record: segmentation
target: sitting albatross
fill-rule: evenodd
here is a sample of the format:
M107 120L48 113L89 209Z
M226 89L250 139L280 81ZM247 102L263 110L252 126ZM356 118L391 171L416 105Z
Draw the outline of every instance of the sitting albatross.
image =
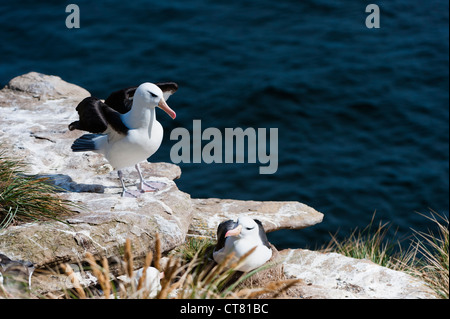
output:
M88 97L81 101L76 108L79 115L79 120L69 124L69 130L77 129L87 131L92 134L85 134L73 142L72 149L75 152L91 151L103 154L110 164L116 169L123 189L122 196L137 197L141 192L158 190L162 183L151 183L145 181L140 170L139 163L146 160L157 151L161 144L163 136L163 129L160 123L156 120L155 107L161 108L174 120L177 114L167 105L166 101L178 88L178 84L171 82L165 83L144 83L137 87L132 87L114 92L104 102L94 97ZM123 179L122 169L134 165L139 175L140 181L140 192L134 192L126 188Z
M236 266L235 270L244 272L248 272L261 266L271 258L272 254L272 250L261 222L257 219L253 219L247 216L238 217L237 223L232 220L223 221L218 227L217 234L217 244L213 253L213 259L218 263L222 262L229 254L233 252L236 260L241 257L253 248L256 247L255 251L246 258L241 265Z

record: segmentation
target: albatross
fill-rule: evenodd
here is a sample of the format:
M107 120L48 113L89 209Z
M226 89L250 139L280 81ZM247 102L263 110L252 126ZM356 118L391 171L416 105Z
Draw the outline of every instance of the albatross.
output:
M102 154L117 171L123 189L122 196L127 197L137 197L144 192L156 191L163 187L164 183L145 181L138 163L145 161L159 149L163 136L163 127L156 119L156 112L154 108L158 107L167 113L174 120L177 114L167 105L166 100L178 89L178 85L173 82L158 83L154 84L146 82L136 87L131 87L113 92L104 102L94 97L88 97L81 101L76 108L79 115L79 120L71 123L68 129L72 131L76 129L90 132L90 134L85 134L75 140L71 147L74 152L92 151ZM122 169L134 165L140 178L139 191L135 191L127 189L123 180Z
M250 271L259 267L268 261L272 255L272 250L261 222L257 219L253 219L247 216L240 216L236 222L230 219L219 224L217 231L217 243L213 253L213 258L217 263L221 263L229 254L234 253L235 260L237 260L253 248L256 247L255 251L246 258L240 266L239 264L235 270L246 272Z

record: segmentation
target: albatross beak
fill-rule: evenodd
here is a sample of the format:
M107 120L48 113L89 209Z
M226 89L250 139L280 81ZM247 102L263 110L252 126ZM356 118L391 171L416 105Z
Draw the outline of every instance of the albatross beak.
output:
M164 99L165 98L161 98L159 103L158 106L160 108L164 111L173 119L177 118L176 117L176 114L167 104Z
M233 229L228 231L225 235L225 238L231 236L238 236L240 234L242 227L242 225L238 225L237 227Z

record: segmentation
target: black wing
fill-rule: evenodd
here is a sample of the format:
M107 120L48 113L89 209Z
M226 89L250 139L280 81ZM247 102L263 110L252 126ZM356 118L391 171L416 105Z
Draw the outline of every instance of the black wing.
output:
M178 86L177 83L173 82L161 82L155 84L163 91L164 99L167 101L168 98L178 90Z
M263 243L266 247L271 248L265 231L262 224L258 219L254 219L254 221L258 224L259 230L259 235L262 240Z
M237 223L232 220L228 220L219 224L218 228L217 229L217 242L216 246L214 250L217 251L221 249L225 246L225 239L226 241L225 235L228 231L233 229L237 227Z
M139 86L133 86L116 91L110 94L104 102L113 109L122 114L127 113L131 109L132 105L133 98L136 90ZM174 82L161 82L155 84L163 91L164 99L166 100L174 93L178 90L178 85Z
M116 132L127 135L128 129L123 123L120 117L120 113L107 105L97 98L93 97L87 97L79 103L76 109L79 115L79 120L74 122L69 125L69 130L75 130L75 129L87 131L93 133L103 133L107 128L109 123Z
M131 87L119 90L112 93L111 93L105 101L105 103L113 109L120 113L124 114L128 112L131 108L132 104L132 100L134 95L137 88L137 86L133 86L135 87Z

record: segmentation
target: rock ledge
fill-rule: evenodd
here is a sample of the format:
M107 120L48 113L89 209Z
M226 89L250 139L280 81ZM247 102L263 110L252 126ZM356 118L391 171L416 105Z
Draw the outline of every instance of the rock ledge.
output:
M63 222L50 222L30 223L11 227L0 231L0 252L12 259L32 261L39 270L65 263L77 263L88 251L97 257L113 258L123 254L123 246L127 238L131 239L134 255L138 257L135 266L140 267L139 258L154 249L156 233L160 235L163 251L168 251L183 243L187 236L207 236L215 238L216 226L225 219L234 219L243 214L260 219L268 232L284 228L299 229L322 222L323 214L299 202L262 202L212 198L208 199L191 199L190 195L179 190L174 181L182 175L179 166L166 163L143 163L143 174L168 185L157 193L148 193L135 200L120 197L120 188L116 173L100 154L88 153L72 153L70 147L74 139L82 135L80 131L68 131L67 125L77 119L76 106L89 92L56 76L50 76L32 72L11 80L7 86L0 91L0 145L7 150L11 157L25 160L29 165L26 173L49 177L55 184L66 190L61 196L85 207L75 215L69 217ZM326 254L299 249L280 251L285 276L302 279L306 283L295 297L300 298L435 298L434 293L421 282L405 274L393 271L366 261L356 260L336 254ZM138 179L137 173L124 171L126 184L135 185ZM32 280L32 285L43 285L42 275Z

